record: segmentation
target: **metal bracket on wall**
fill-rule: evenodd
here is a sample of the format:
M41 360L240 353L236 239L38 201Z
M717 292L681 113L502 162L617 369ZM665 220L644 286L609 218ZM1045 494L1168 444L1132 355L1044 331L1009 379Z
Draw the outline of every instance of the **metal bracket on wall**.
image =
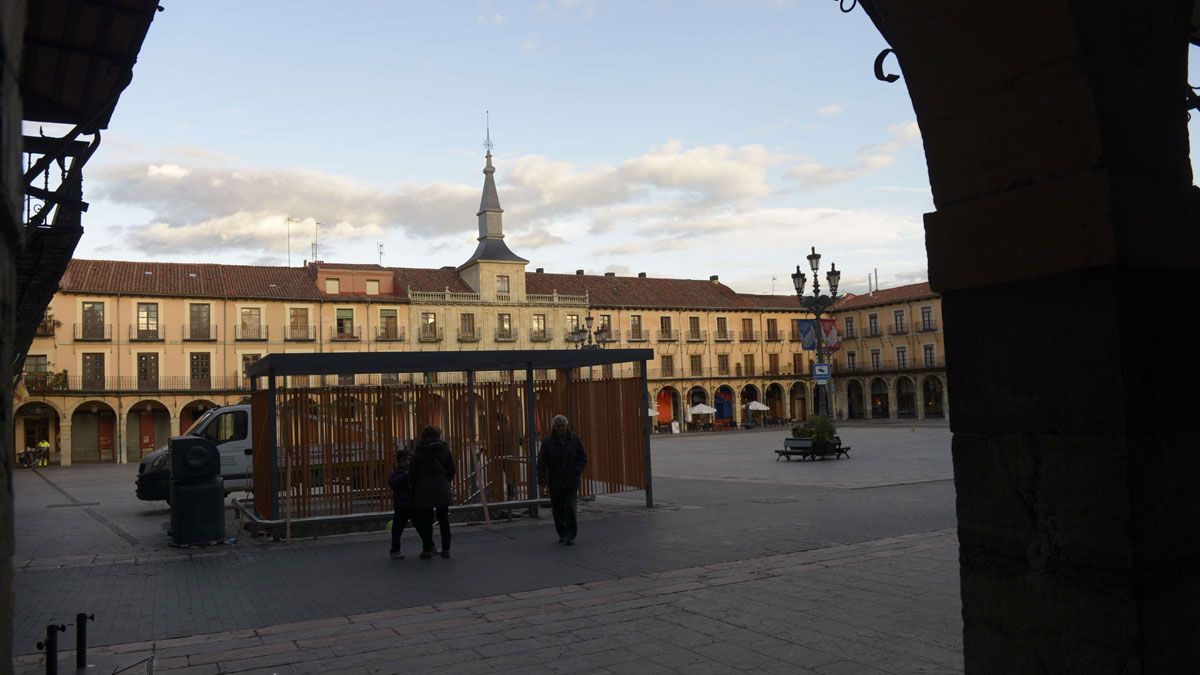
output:
M874 63L874 72L877 79L888 83L892 83L900 79L899 75L892 73L885 74L883 70L884 61L889 54L893 54L896 52L891 48L885 48L876 57Z

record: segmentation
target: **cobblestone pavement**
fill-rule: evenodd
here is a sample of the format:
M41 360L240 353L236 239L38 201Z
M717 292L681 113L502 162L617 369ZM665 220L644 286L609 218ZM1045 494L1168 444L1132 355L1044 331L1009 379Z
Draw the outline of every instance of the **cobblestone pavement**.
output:
M97 467L17 474L17 517L40 521L46 540L22 541L38 535L29 521L18 525L14 652L30 652L45 623L95 611L92 644L107 645L108 658L156 657L155 670L299 672L429 670L464 672L573 670L624 672L761 670L783 672L946 672L961 670L957 561L947 428L846 427L841 436L855 447L854 460L778 463L763 452L780 440L779 432L681 436L654 440L657 509L641 508L642 493L600 498L582 510L580 546L559 547L546 519L456 529L452 560L387 560L385 533L371 533L284 544L244 539L236 545L202 550L169 550L155 528L136 519L163 520L165 511L133 501L134 513L123 507L120 494L91 495L71 484L78 474L130 467ZM89 553L59 528L63 519L90 528L78 538L96 542ZM18 657L17 670L38 671L37 655ZM86 512L85 507L132 536L134 543ZM52 498L64 503L95 501L93 506L54 507ZM723 460L734 468L712 475ZM850 463L874 464L872 473ZM159 510L157 519L135 513ZM416 539L405 533L410 553Z

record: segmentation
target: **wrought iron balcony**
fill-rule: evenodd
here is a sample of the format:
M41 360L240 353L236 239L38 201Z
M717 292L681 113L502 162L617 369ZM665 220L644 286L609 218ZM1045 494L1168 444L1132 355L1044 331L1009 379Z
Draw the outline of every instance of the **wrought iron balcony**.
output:
M71 376L52 373L27 373L24 381L31 394L40 394L65 391L76 392L209 391L245 389L250 386L241 377L212 375L196 377L189 376L135 375L109 376Z
M382 326L377 326L375 330L375 340L379 342L402 342L406 340L406 335L405 328L401 326L391 325L384 325Z
M587 333L585 329L576 327L578 328L570 328L565 330L564 339L570 343L577 343L585 341Z
M495 331L495 342L516 342L518 333L516 329L512 328L497 328Z
M457 338L458 342L468 343L479 342L481 339L481 330L477 327L472 327L466 328L460 327L457 332Z
M304 326L284 326L284 341L315 341L317 336L317 326L306 325Z
M855 329L851 328L847 328L843 334L843 339L849 340L853 340L858 339L858 334Z
M549 328L542 328L540 329L531 329L530 334L530 340L533 342L548 342L553 340L553 331Z
M129 325L129 341L165 341L165 327L160 325L151 327L144 327L133 324Z
M900 323L898 324L892 324L889 331L890 335L906 335L909 331L907 323Z
M801 336L799 332L793 330L789 334L789 342L802 342Z
M218 326L209 324L183 324L181 333L184 341L215 341L219 332Z
M688 342L704 342L707 338L707 332L700 330L688 330L685 335Z
M632 342L644 342L649 340L649 331L642 329L631 329L628 333L627 341Z
M661 342L664 341L678 341L678 331L670 329L660 329L657 334L657 340Z
M768 330L765 335L765 340L769 342L778 342L782 340L782 335L777 331L772 331Z
M937 324L936 321L931 319L927 321L923 321L918 329L919 332L936 332L937 328Z
M742 330L740 333L740 342L754 342L758 340L759 336L759 332L754 330Z
M330 339L334 341L361 341L361 327L353 325L337 325L335 324L330 326L331 331L330 335Z
M882 332L879 327L875 326L876 327L868 327L864 333L864 337L873 338L882 337Z
M443 339L443 330L439 327L427 325L418 326L418 342L441 342Z
M268 340L268 326L262 325L238 324L235 328L235 340L242 341L264 341Z
M601 343L609 343L619 341L619 331L606 327L596 328L594 332L595 340Z
M733 339L733 333L730 331L724 331L718 330L714 336L714 341L721 342L731 342Z
M111 324L84 323L86 324L74 324L74 339L77 341L111 341Z
M51 337L55 335L56 322L52 319L43 319L38 325L35 332L35 337Z

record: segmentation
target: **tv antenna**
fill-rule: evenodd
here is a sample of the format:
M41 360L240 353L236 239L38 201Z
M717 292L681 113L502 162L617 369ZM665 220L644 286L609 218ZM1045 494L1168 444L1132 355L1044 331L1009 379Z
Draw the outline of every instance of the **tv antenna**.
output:
M312 252L313 260L315 261L319 260L319 229L322 224L318 221L314 221L314 238L312 244Z
M384 253L384 242L377 242L377 251L379 259L379 264L382 268L382 260Z

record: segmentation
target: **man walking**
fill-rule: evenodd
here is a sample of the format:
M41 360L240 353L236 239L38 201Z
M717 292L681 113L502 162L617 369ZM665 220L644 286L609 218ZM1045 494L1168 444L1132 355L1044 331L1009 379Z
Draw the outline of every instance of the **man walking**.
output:
M550 436L543 439L537 460L539 483L550 493L555 527L561 544L573 545L577 532L576 510L577 496L581 476L587 464L587 456L580 438L571 432L567 418L558 414L552 419Z

